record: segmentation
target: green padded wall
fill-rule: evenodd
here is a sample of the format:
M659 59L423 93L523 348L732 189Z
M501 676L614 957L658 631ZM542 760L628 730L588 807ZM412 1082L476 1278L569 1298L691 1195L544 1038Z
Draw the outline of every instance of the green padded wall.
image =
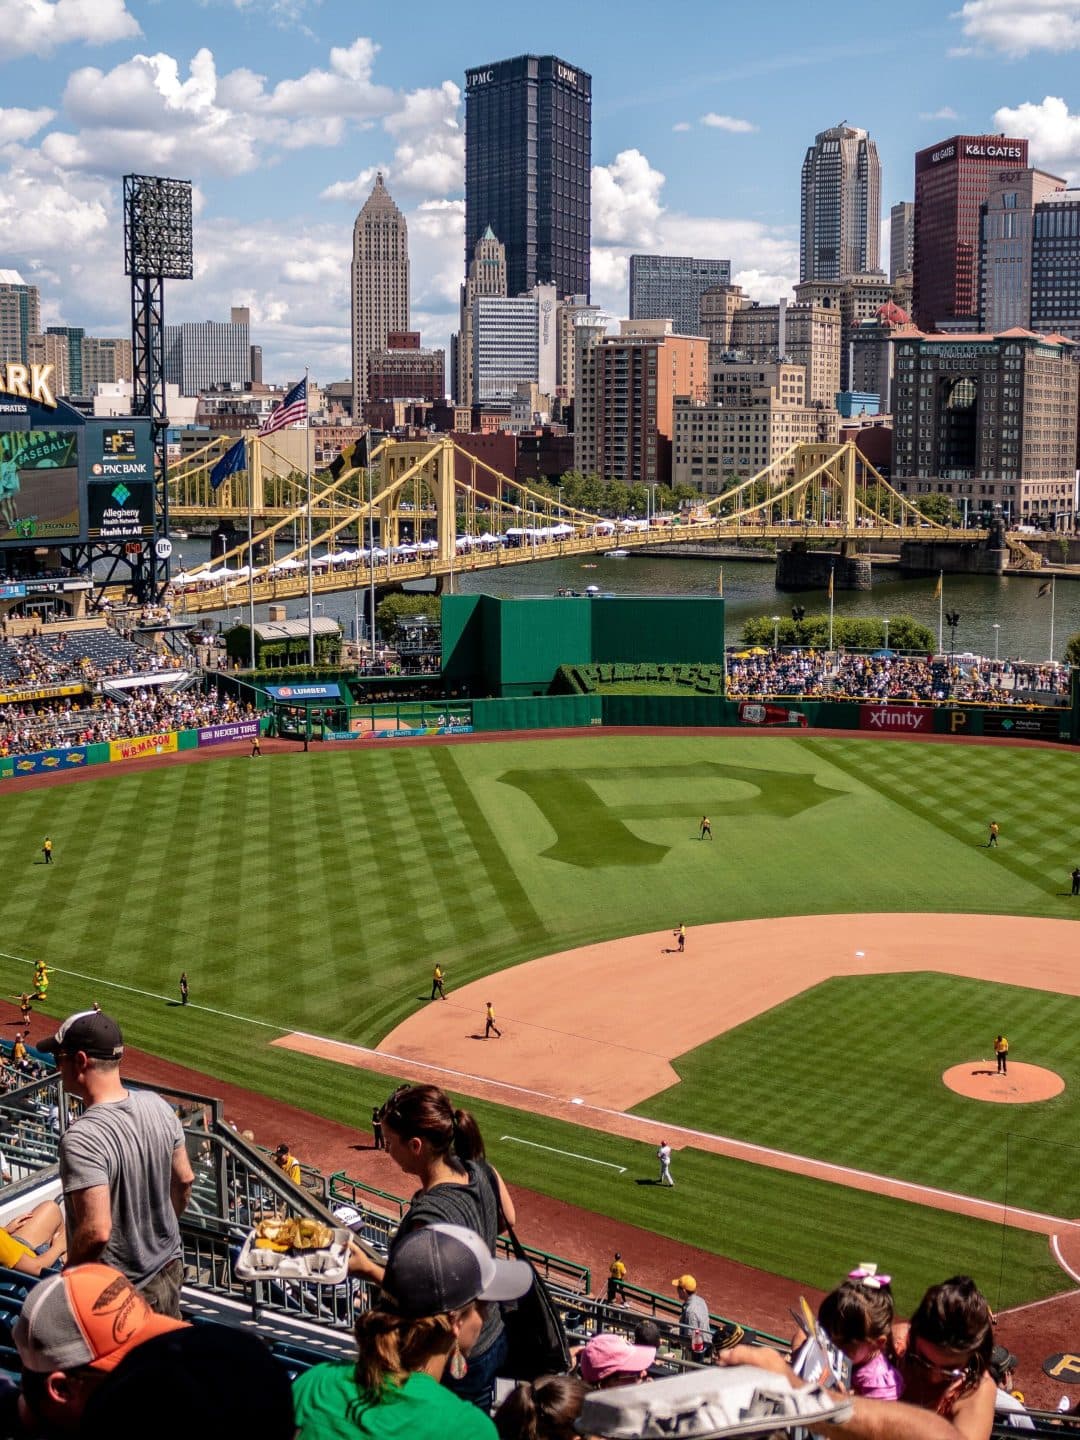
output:
M479 595L443 595L441 599L441 667L445 680L457 683L471 680L483 673L483 602L489 598Z
M674 597L628 597L598 598L588 602L592 609L592 659L593 663L644 662L684 663L691 662L722 663L724 654L724 601L718 596L678 596Z

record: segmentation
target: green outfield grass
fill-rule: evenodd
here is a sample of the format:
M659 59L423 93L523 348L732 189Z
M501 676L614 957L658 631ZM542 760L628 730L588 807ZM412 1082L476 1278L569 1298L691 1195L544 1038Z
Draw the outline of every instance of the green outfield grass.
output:
M682 1082L636 1108L638 1113L921 1183L1074 1220L1080 1212L1080 998L932 973L834 978L680 1057L674 1064ZM965 1060L993 1059L992 1038L1002 1030L1010 1036L1011 1058L1053 1069L1066 1080L1066 1089L1052 1100L1032 1105L976 1105L942 1086L941 1071ZM784 1095L783 1106L763 1106L761 1096L769 1090ZM718 1095L715 1076L726 1077Z
M736 918L859 910L949 910L1077 917L1064 877L1074 863L1080 782L1074 754L1026 750L780 737L762 741L689 737L502 742L477 746L355 750L165 768L28 792L4 789L0 849L6 885L0 986L17 995L39 955L57 967L48 1009L59 1016L94 998L120 1013L131 1043L339 1119L363 1121L392 1081L271 1050L262 1041L291 1028L373 1045L427 996L432 963L440 959L455 986L542 953L622 934ZM685 1151L678 1162L689 1183L667 1196L633 1182L653 1169L650 1150L533 1116L478 1106L500 1165L515 1181L814 1284L829 1285L855 1252L882 1256L885 1235L903 1237L906 1275L939 1278L950 1257L986 1255L1001 1274L998 1305L1049 1292L1060 1283L1040 1239L998 1229ZM785 1044L786 1007L713 1043L754 1051L756 1086L727 1057L685 1056L685 1084L652 1104L683 1122L736 1084L739 1126L724 1105L705 1125L841 1160L873 1131L846 1118L843 1068L834 1076L804 1052L766 1054L742 1036L759 1024L780 1026L769 1046ZM931 1137L957 1123L941 1087L913 1092L929 1108L917 1128L895 1121L896 1095L920 1055L941 1070L936 1025L924 1025L923 1008L968 1006L973 1034L998 1028L998 999L973 986L962 997L895 996L899 1024L883 1042L904 1080L884 1092L896 1166L914 1163L913 1136L938 1184L991 1195L995 1159ZM629 1165L618 1184L593 1167L560 1167L497 1136L510 1134ZM1009 990L1009 1025L1044 1023L1056 998L1041 996L1028 1012ZM193 1007L168 1007L181 968L191 976ZM1053 1068L1075 1074L1063 1016ZM1001 851L980 849L989 818L1001 824ZM45 833L55 840L56 865L35 864ZM713 817L714 845L697 842L700 813ZM970 1161L945 1180L938 1169L960 1153ZM808 1087L793 1111L789 1070ZM838 1090L826 1108L819 1093L835 1077ZM1052 1166L1039 1190L1053 1191Z

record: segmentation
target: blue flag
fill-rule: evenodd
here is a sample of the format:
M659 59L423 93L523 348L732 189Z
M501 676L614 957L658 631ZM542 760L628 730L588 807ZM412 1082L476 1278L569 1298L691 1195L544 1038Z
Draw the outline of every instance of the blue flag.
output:
M226 451L213 467L210 473L210 480L211 488L216 491L227 478L233 474L246 468L246 449L244 440L240 439Z

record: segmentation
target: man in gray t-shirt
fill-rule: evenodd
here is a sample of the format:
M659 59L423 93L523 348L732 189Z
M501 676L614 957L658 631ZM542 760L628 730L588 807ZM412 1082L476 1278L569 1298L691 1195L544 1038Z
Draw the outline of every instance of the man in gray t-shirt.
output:
M699 1353L708 1349L712 1341L712 1332L708 1305L697 1290L697 1283L693 1276L687 1274L677 1278L674 1282L682 1307L680 1315L681 1338L684 1344L689 1344L692 1351Z
M66 1203L69 1265L95 1261L112 1265L128 1277L155 1311L179 1318L179 1290L183 1272L178 1218L187 1204L194 1178L179 1121L163 1098L151 1092L125 1089L118 1068L124 1045L118 1023L100 1011L88 1011L68 1017L55 1036L38 1047L55 1055L65 1088L85 1101L86 1109L61 1138L59 1152L61 1179Z

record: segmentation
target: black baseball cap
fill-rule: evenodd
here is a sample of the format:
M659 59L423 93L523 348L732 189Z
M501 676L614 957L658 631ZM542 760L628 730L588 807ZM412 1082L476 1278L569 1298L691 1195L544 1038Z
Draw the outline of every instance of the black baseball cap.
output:
M508 1301L520 1298L532 1285L533 1271L525 1261L495 1260L479 1235L468 1228L450 1224L432 1224L411 1232L392 1248L381 1286L399 1313L412 1318L440 1315L462 1308L475 1300Z
M39 1043L36 1048L46 1054L73 1054L81 1050L91 1059L112 1060L121 1058L124 1050L122 1033L117 1021L103 1012L91 1010L73 1014L64 1021L54 1036Z

